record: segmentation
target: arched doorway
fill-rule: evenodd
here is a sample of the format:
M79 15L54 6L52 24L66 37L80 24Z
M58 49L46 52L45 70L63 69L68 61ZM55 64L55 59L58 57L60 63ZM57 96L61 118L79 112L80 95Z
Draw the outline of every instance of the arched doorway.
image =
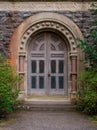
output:
M28 66L28 86L29 86L27 90L28 92L26 93L31 94L36 94L55 95L67 95L67 85L68 71L67 67L68 65L68 61L67 57L68 49L66 45L66 41L65 37L64 39L56 33L54 32L48 31L44 31L39 33L38 33L33 36L30 37L28 45Z
M73 98L76 93L77 89L77 76L80 70L81 70L82 64L80 63L80 59L82 59L83 55L81 51L77 49L77 45L78 43L77 38L83 39L82 33L81 32L77 25L71 20L65 16L55 13L50 13L47 12L43 13L35 14L27 19L18 27L13 36L11 42L10 46L11 54L11 60L16 68L17 72L24 78L23 83L20 87L21 87L21 92L24 98L28 95L31 94L35 93L42 94L54 94L69 95L67 96Z

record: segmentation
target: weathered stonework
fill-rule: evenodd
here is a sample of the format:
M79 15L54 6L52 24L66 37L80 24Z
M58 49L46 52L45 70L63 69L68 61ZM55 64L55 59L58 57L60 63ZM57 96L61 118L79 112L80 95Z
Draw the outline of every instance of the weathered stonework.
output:
M65 10L78 11L82 10L85 11L89 9L91 2L5 2L7 3L1 2L0 5L0 10L4 10L15 11L13 10L18 11L33 11L31 10L36 11L42 11L40 10L47 11L58 11L56 10L60 11ZM6 5L6 10L5 8Z
M43 2L37 3L38 2L26 3L17 3L13 4L9 2L8 4L6 3L1 2L0 5L0 32L1 36L0 41L0 50L5 52L5 53L9 55L10 53L8 48L10 41L12 35L16 28L27 18L35 14L45 12L54 12L66 16L71 19L74 23L76 23L81 30L84 36L84 37L88 37L88 33L91 26L93 16L89 10L86 10L89 8L90 4L91 3L69 2L59 2L55 4L56 3L52 3L46 2L48 3ZM6 4L6 8L5 10L5 6ZM8 9L7 7L8 5ZM83 7L84 5L84 9Z
M2 3L4 2L0 3L0 36L1 34L0 41L0 52L1 52L5 53L8 58L10 59L10 63L15 66L16 66L16 69L19 73L20 74L24 76L24 81L25 79L24 85L23 83L21 89L23 92L26 88L27 84L27 75L25 71L24 59L26 63L27 58L25 58L27 54L26 53L26 45L29 38L33 33L39 30L44 29L53 29L58 31L64 35L67 39L69 42L71 48L69 53L70 63L68 64L69 68L69 74L70 72L68 84L71 86L68 91L72 91L74 95L70 97L75 97L77 86L76 87L76 82L77 74L79 70L78 68L82 68L79 62L80 58L83 57L82 53L78 52L76 48L77 46L76 38L78 37L83 38L81 37L87 38L89 34L89 30L91 29L92 22L95 17L95 15L91 13L88 9L89 9L91 3L75 2L56 2L58 3L51 2L53 3L47 2L43 2L19 3ZM68 21L66 21L62 19L66 19ZM63 23L59 22L63 20ZM21 37L17 37L18 34ZM40 16L40 22L39 20L38 22L39 18ZM6 8L5 10L5 6L6 4ZM52 16L49 15L54 14ZM31 24L31 20L32 18L32 22ZM80 33L78 32L82 32L82 34ZM57 16L58 14L59 18ZM55 14L56 18L54 15ZM42 16L42 21L41 19ZM27 67L26 70L27 72ZM25 84L26 81L26 86Z

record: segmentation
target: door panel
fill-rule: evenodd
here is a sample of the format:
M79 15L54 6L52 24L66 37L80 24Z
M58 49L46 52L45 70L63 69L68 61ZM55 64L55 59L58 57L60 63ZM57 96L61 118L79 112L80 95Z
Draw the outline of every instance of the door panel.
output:
M51 60L51 73L56 73L56 60Z
M56 89L56 76L51 76L51 82L50 80L51 84L51 89Z
M36 89L37 87L37 83L36 85L37 81L37 77L35 76L31 76L31 87L32 89Z
M36 61L37 60L32 60L31 65L31 71L32 73L36 73L37 68Z
M44 76L39 76L39 87L40 89L44 89Z
M50 66L51 70L50 71L51 80L49 81L51 82L50 85L51 83L50 89L51 87L50 92L50 94L62 94L63 96L65 89L65 83L64 85L65 77L65 73L64 72L65 68L65 64L64 66L65 62L64 57L60 57L60 59L58 58L54 59L54 56L53 58L51 57L50 56L51 60L50 62L51 62L49 66ZM53 91L52 89L53 87ZM58 57L58 54L57 55Z
M44 64L44 60L39 60L39 73L44 73L44 69L45 65Z
M60 73L64 73L64 60L59 60L58 63L58 72Z
M66 74L66 59L65 44L63 40L57 35L53 33L49 32L44 32L40 34L38 34L36 35L31 42L31 43L29 46L29 51L30 55L29 60L29 65L30 69L28 68L30 70L29 72L30 76L29 74L30 93L35 94L50 94L48 95L57 94L63 95L65 94L66 82L66 78L65 80Z

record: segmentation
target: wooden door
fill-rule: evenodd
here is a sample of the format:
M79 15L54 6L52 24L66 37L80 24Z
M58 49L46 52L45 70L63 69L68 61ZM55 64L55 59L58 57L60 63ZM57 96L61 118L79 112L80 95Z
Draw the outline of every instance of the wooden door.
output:
M29 90L31 94L37 94L54 95L62 95L66 94L67 83L66 78L67 73L66 68L66 60L67 62L66 53L66 49L64 41L60 36L54 33L50 32L45 32L38 34L31 40L30 39L29 52L29 60L28 71L29 69L28 79L30 88Z

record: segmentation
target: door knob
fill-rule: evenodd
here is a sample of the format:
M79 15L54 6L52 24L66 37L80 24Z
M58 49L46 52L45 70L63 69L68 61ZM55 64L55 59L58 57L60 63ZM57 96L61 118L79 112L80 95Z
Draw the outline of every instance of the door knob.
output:
M50 77L50 73L48 73L48 77Z

